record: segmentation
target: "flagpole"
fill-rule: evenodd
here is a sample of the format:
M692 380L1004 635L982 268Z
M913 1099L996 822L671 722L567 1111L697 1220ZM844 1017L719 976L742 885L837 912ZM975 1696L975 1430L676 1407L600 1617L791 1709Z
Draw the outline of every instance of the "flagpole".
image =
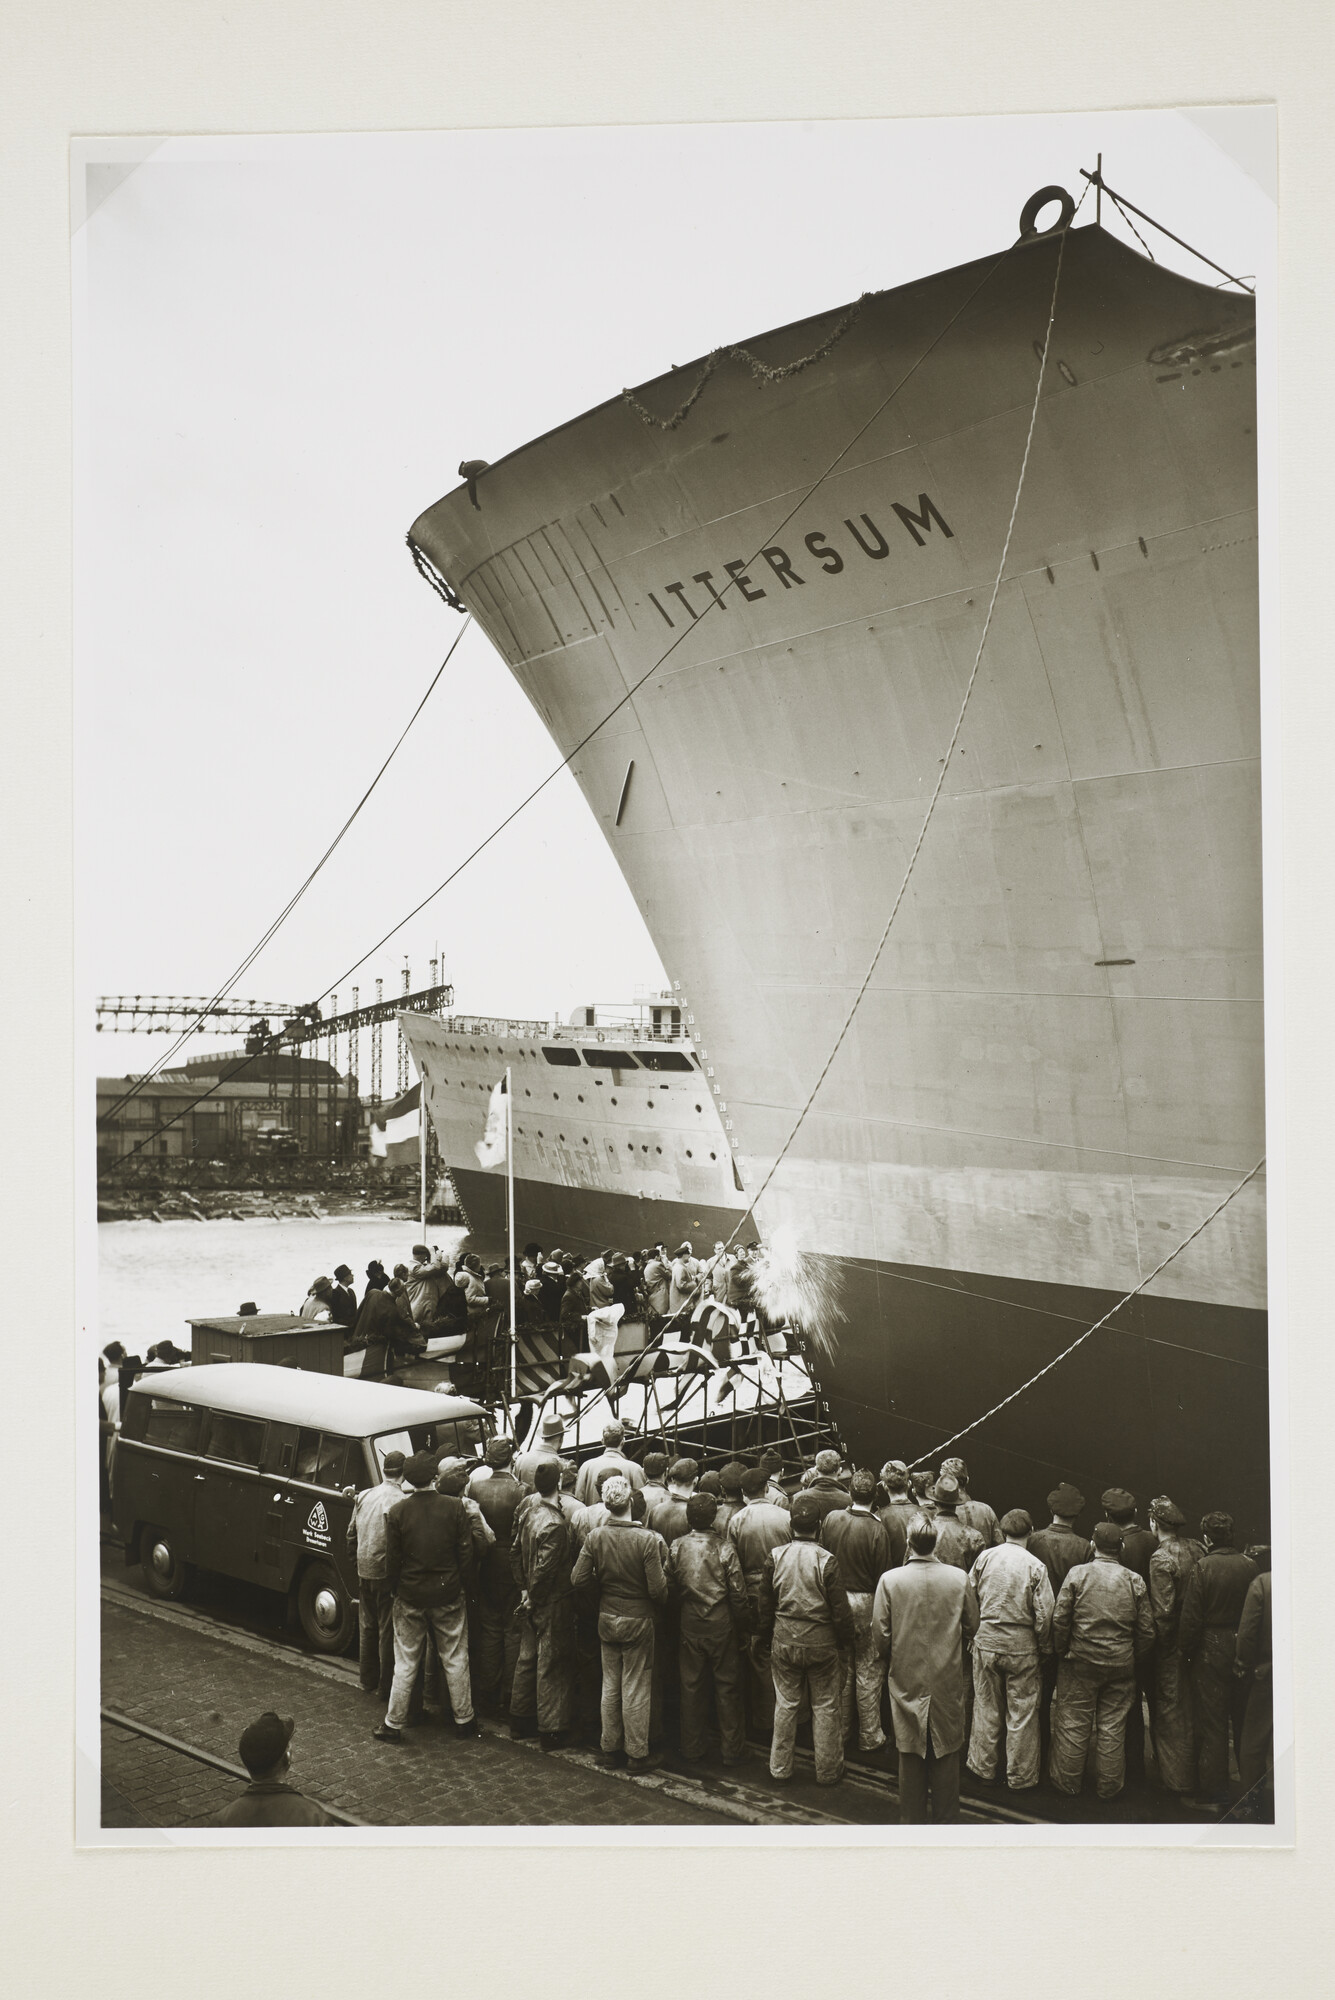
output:
M427 1217L427 1159L425 1091L423 1080L419 1070L419 1154L420 1176L420 1219L422 1234L425 1235Z
M517 1390L516 1281L515 1253L514 1186L511 1069L507 1065L506 1076L506 1137L507 1213L510 1323L510 1394L512 1401Z

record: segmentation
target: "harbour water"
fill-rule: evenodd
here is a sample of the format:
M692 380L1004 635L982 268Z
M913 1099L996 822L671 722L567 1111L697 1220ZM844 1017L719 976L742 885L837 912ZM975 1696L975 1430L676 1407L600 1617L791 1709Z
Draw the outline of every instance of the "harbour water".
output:
M188 1318L235 1314L240 1303L254 1301L261 1311L297 1311L316 1275L332 1275L336 1265L346 1262L354 1271L358 1299L362 1296L366 1263L377 1257L390 1271L397 1262L412 1263L412 1246L423 1238L416 1217L371 1216L193 1221L128 1220L98 1225L99 1345L118 1338L134 1354L165 1338L189 1347ZM467 1235L462 1227L428 1225L425 1239L431 1246L452 1252Z

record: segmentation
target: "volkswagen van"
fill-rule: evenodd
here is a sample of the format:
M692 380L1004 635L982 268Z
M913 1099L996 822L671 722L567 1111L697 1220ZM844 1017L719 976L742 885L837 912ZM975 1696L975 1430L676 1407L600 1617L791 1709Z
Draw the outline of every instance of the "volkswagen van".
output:
M140 1564L148 1590L162 1599L181 1595L193 1569L210 1571L286 1594L308 1644L317 1651L337 1654L349 1646L356 1628L357 1570L345 1539L356 1491L380 1483L385 1453L425 1450L479 1458L495 1425L482 1405L456 1396L266 1364L242 1362L191 1366L139 1379L125 1398L115 1462L113 1520L125 1543L127 1565Z

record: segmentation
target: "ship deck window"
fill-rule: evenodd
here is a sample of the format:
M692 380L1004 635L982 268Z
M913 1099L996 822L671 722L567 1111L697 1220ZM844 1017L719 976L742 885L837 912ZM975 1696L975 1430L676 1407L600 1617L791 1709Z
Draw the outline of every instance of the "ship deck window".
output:
M661 1072L668 1071L689 1072L692 1067L691 1059L681 1051L669 1050L649 1050L640 1052L639 1061L648 1069Z
M544 1046L542 1052L547 1062L555 1066L579 1066L579 1054L576 1049L567 1047L552 1047Z
M584 1061L590 1066L595 1067L627 1069L638 1067L635 1058L626 1050L591 1047L583 1050Z

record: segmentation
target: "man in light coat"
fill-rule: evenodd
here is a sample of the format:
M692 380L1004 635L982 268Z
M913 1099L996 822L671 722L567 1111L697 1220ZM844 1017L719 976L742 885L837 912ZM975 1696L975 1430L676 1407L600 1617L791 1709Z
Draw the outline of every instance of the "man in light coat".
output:
M989 1784L996 1778L1003 1712L1007 1744L1007 1783L1012 1790L1027 1790L1038 1785L1040 1772L1041 1658L1051 1647L1050 1631L1055 1601L1045 1564L1025 1546L1033 1525L1027 1511L1008 1511L999 1524L1004 1541L981 1552L968 1576L967 1594L978 1616L973 1649L974 1708L967 1763L973 1774Z
M405 1498L403 1471L406 1455L396 1450L385 1452L383 1482L356 1494L347 1530L347 1549L358 1565L359 1675L363 1692L377 1693L387 1704L392 1686L394 1666L393 1599L387 1579L385 1518L391 1508Z
M889 1669L887 1682L899 1762L901 1822L926 1823L929 1813L937 1823L952 1823L959 1817L959 1760L964 1738L963 1660L965 1643L975 1629L977 1613L969 1598L965 1571L936 1559L936 1523L918 1516L910 1527L907 1564L882 1574L873 1601L872 1626L875 1642Z

